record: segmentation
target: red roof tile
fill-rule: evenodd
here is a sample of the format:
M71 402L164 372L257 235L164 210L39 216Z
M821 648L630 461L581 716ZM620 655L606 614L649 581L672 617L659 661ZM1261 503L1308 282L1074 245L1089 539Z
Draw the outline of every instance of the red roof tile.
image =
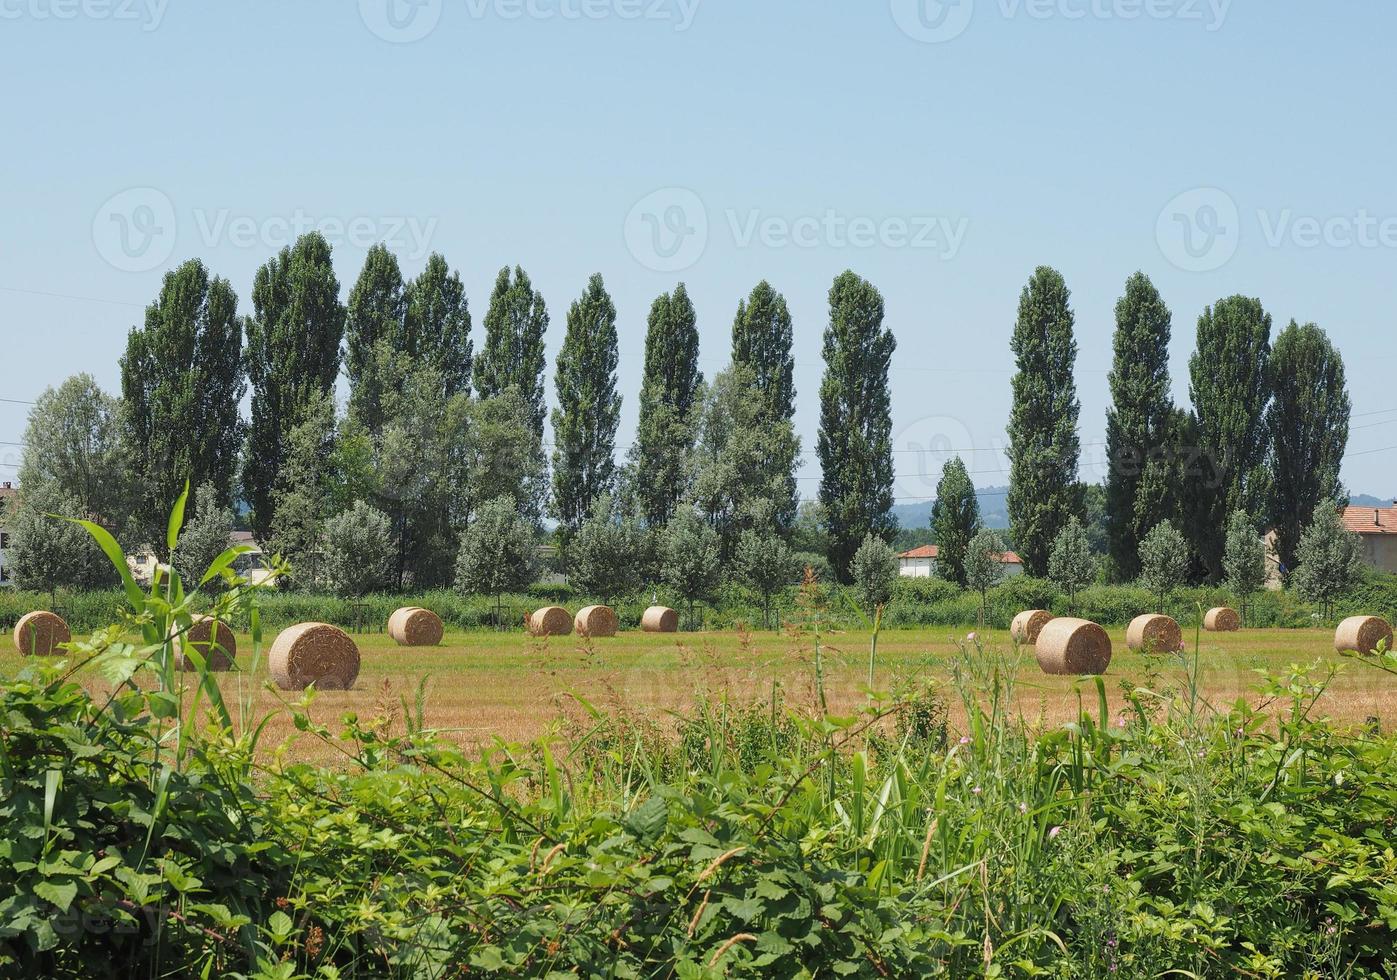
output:
M899 559L937 559L939 552L938 545L925 545L900 554ZM1014 552L1008 551L1001 556L1002 564L1010 564L1021 565L1023 560Z
M1379 508L1350 506L1345 509L1343 516L1343 522L1347 530L1363 535L1374 535L1397 534L1397 507Z

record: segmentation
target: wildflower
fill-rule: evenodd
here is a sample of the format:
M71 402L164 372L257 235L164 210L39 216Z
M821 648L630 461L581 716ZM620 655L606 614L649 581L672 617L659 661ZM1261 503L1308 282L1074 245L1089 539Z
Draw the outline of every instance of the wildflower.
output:
M1019 811L1025 815L1028 811L1028 807L1026 803L1020 802L1018 805Z
M1048 839L1054 839L1059 835L1062 829L1061 825L1054 825L1048 832Z
M968 745L970 742L970 738L967 736L962 736L959 740L959 745Z
M972 793L975 795L980 795L982 791L981 787L978 785L972 788Z
M966 643L974 644L978 642L978 632L970 632L966 638Z

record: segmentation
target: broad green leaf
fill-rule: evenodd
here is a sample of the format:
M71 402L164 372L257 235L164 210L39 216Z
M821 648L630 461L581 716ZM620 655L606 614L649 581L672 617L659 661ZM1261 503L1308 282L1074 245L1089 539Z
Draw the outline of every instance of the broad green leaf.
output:
M190 489L188 478L182 492L176 502L169 516L166 541L168 551L173 552L177 546L178 538L184 522L184 515Z

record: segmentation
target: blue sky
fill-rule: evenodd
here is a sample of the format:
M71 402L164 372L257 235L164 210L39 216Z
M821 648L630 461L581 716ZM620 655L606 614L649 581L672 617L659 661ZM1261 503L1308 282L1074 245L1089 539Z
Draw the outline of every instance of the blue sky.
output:
M851 267L881 288L899 346L892 377L899 499L931 496L944 457L934 449L963 450L978 485L1002 484L1011 363L1007 345L1020 288L1038 263L1060 268L1074 294L1085 478L1100 479L1113 306L1129 273L1147 271L1175 312L1175 397L1187 401L1187 360L1202 307L1232 292L1260 296L1279 328L1292 318L1318 321L1346 354L1356 416L1345 477L1353 491L1396 494L1397 404L1393 311L1397 306L1397 138L1390 123L1397 7L1354 0L1308 4L1253 0L1084 0L870 0L391 0L212 3L187 0L0 0L0 78L5 82L0 283L0 398L26 400L78 370L117 390L117 357L167 269L193 255L233 282L247 311L253 271L300 225L326 228L346 295L370 242L387 237L411 275L435 249L463 273L478 330L497 268L522 263L548 299L550 355L561 341L567 305L599 270L620 311L623 448L632 438L646 313L654 296L685 280L698 309L706 374L724 366L736 302L764 277L788 296L796 327L803 494L816 490L813 451L826 290L836 273ZM26 406L0 401L0 464L17 463Z

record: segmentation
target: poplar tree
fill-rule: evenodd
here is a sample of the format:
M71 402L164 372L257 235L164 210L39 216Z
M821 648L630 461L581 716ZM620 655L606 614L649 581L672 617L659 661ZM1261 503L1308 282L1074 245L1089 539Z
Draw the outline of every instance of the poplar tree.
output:
M569 309L565 337L556 362L555 381L558 405L551 415L554 433L553 472L554 510L565 539L579 528L597 497L612 490L615 470L614 443L622 399L616 390L618 351L615 308L599 273L591 277L584 293Z
M963 587L967 586L965 565L966 553L971 540L981 527L981 518L975 488L961 458L957 456L945 464L937 489L937 499L933 505L930 523L938 550L936 564L938 576Z
M474 386L479 398L495 398L513 388L529 408L533 429L539 441L543 438L545 416L544 391L546 361L544 343L549 317L542 295L534 289L525 271L516 266L512 274L508 267L501 269L497 277L484 323L485 335L483 347L473 364Z
M404 283L397 258L382 244L376 244L368 251L363 268L349 295L345 323L345 367L350 386L349 415L372 436L378 436L384 424L384 388L393 382L384 375L385 359L402 350L406 304Z
M253 289L254 314L246 323L247 345L245 361L252 390L252 412L244 460L243 481L247 502L251 505L253 530L260 536L267 534L275 515L273 494L284 455L286 435L302 420L307 406L316 398L332 392L340 364L340 347L344 332L345 310L339 299L339 283L332 267L330 246L318 232L305 235L263 265L255 275Z
M849 270L836 279L829 293L830 319L824 334L823 355L826 367L820 389L821 412L816 451L822 467L819 495L830 540L829 562L843 581L848 582L850 562L866 536L871 534L889 541L896 530L896 519L891 515L893 478L888 370L896 342L890 330L883 327L884 300L876 288Z
M1198 320L1197 347L1190 361L1191 393L1196 456L1188 477L1187 525L1191 547L1211 579L1221 576L1226 520L1238 508L1250 514L1264 514L1267 500L1269 437L1266 409L1271 397L1270 338L1272 321L1259 300L1235 295L1207 308Z
M649 315L636 442L631 452L632 490L639 516L651 528L664 527L673 516L688 487L687 461L695 443L703 377L698 368L699 339L694 309L682 282L672 294L663 294L654 301Z
M232 502L243 425L238 412L246 387L242 364L243 325L237 314L237 297L227 280L210 276L202 263L194 258L165 275L159 297L146 309L144 326L130 330L125 353L120 359L122 394L121 419L124 439L139 450L130 454L137 520L143 532L161 539L169 510L186 485L211 488L213 505L227 508Z
M472 322L465 290L459 274L451 270L445 258L437 252L429 257L422 273L405 288L404 349L427 368L435 371L443 384L443 395L450 398L458 394L470 395L473 361Z
M1323 330L1312 323L1301 326L1292 321L1278 336L1271 357L1275 394L1268 413L1268 432L1272 442L1269 515L1276 534L1276 551L1285 569L1294 569L1302 530L1313 522L1315 513L1322 505L1339 506L1346 500L1339 473L1348 440L1351 405L1346 385L1344 361Z
M1105 499L1109 554L1116 577L1127 582L1139 575L1139 543L1148 530L1173 514L1173 494L1167 493L1167 471L1172 462L1173 403L1170 394L1168 351L1172 326L1171 313L1147 275L1138 272L1127 280L1125 291L1115 308L1114 363L1108 379L1112 398L1106 419L1106 440L1109 465Z
M1076 394L1074 370L1077 347L1073 334L1074 318L1069 304L1070 294L1061 275L1049 267L1039 267L1022 292L1011 344L1018 370L1012 381L1013 401L1008 429L1011 472L1007 503L1013 541L1029 575L1045 576L1054 539L1071 518L1082 513L1082 500L1077 477L1080 446L1077 428L1080 407Z
M794 419L795 401L792 321L785 298L763 279L752 291L747 300L740 301L732 331L732 361L750 368L763 395L763 414L770 420L780 421Z

